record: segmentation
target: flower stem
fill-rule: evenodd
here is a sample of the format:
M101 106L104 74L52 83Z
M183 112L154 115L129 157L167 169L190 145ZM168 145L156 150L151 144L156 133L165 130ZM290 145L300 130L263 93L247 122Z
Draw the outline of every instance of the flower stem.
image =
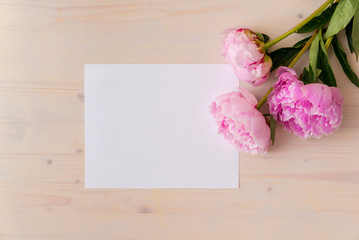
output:
M297 62L300 58L306 51L308 49L315 38L318 32L319 31L316 31L296 56L288 66L290 68L292 68ZM268 95L273 91L273 87L271 87L262 98L258 103L256 107L258 109L260 109L264 104L267 100ZM326 43L327 43L329 39L328 39Z
M288 66L290 68L292 68L297 62L300 58L306 51L308 49L315 38L318 32L316 31L312 36L306 43L304 46L292 61Z
M305 19L297 25L288 31L281 35L275 39L265 44L265 49L268 49L283 39L299 30L302 27L315 17L321 13L324 10L331 4L333 0L328 0L315 11Z
M258 103L256 107L258 109L260 109L264 104L267 100L268 95L273 91L273 87L271 87L262 98Z
M329 47L334 36L334 35L330 37L326 40L325 44L327 51Z

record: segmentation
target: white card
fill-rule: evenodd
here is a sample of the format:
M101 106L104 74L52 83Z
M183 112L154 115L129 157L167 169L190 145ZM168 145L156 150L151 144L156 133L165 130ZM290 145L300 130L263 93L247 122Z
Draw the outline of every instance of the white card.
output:
M238 82L229 66L224 64L87 64L85 68L85 188L238 188L239 179L238 154L231 146L227 144L222 136L217 134L217 127L209 111L209 105L218 95L237 90Z

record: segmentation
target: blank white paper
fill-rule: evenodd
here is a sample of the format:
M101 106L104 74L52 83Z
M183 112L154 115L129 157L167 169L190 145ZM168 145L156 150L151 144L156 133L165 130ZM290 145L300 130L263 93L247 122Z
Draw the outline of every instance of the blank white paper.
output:
M224 64L87 64L85 68L85 188L238 188L239 177L238 153L224 140L223 136L217 134L217 127L209 111L209 105L218 95L237 90L238 82L229 66Z

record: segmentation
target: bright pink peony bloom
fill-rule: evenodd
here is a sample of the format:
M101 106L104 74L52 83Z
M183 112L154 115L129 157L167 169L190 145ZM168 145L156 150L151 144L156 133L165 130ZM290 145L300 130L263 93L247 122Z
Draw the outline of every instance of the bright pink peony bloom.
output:
M210 106L210 111L219 127L218 134L223 134L226 140L239 151L246 152L250 152L253 154L262 153L266 152L270 143L270 130L262 114L256 109L257 101L255 97L249 91L240 88L238 92L233 92L222 95L216 98L216 99Z
M223 53L226 57L227 61L232 67L237 77L242 80L250 83L254 86L257 86L263 83L267 80L272 64L270 57L265 54L264 50L264 43L259 39L255 33L248 29L244 28L238 29L229 29L225 31L226 36L224 39L224 44Z
M286 67L280 67L277 71L278 80L273 87L274 89L269 96L268 101L270 111L275 119L283 123L286 129L303 139L312 137L319 138L325 135L329 135L339 128L343 116L342 111L343 97L338 88L318 83L314 83L305 85L298 78L296 73L293 69Z

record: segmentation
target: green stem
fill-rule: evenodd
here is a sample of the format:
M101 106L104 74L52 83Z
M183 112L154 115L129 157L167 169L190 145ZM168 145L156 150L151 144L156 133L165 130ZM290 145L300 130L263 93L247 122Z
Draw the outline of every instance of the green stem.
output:
M327 51L329 47L334 36L334 35L330 37L326 40L325 44Z
M273 91L273 87L271 87L262 98L258 103L256 107L258 109L260 109L264 104L267 100L268 95Z
M300 58L306 51L308 49L315 38L318 32L316 31L306 43L304 46L292 61L288 66L288 67L293 68L293 67L297 62Z
M297 25L288 31L281 35L275 39L265 44L265 49L268 49L283 39L299 30L302 27L315 17L321 13L324 10L331 4L333 0L327 0L326 2L310 15L305 19Z
M300 58L306 51L308 49L315 38L318 32L316 31L296 56L288 66L290 68L292 68L297 62ZM271 87L262 98L258 103L256 108L259 109L262 107L267 100L268 95L273 91L273 87Z

